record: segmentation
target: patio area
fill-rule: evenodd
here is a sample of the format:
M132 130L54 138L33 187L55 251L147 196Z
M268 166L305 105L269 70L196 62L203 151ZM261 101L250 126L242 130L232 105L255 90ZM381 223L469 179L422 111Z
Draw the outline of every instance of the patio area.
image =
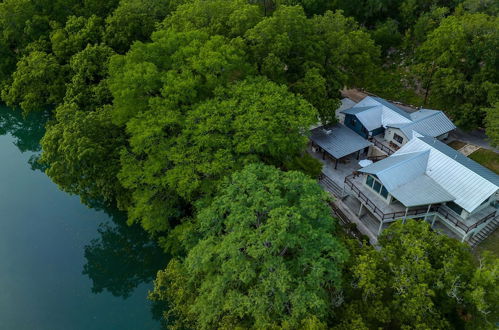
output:
M365 153L361 153L358 160L355 153L344 157L339 159L337 168L335 170L335 159L326 155L323 160L323 154L320 152L314 152L311 146L308 146L308 151L310 155L320 161L323 165L322 172L336 183L339 187L343 188L344 182L346 177L361 168L361 167L358 163L360 160L367 159L367 155Z

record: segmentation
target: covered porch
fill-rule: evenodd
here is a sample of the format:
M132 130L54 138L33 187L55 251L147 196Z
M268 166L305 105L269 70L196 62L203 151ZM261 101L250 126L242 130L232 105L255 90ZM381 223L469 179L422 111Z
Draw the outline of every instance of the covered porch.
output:
M326 161L327 158L332 161L332 168L337 171L342 159L350 159L353 154L358 161L361 157L361 154L367 154L368 150L372 143L361 137L352 130L341 124L335 124L318 127L311 130L311 135L310 137L312 154L317 158L316 154L320 154L321 161Z

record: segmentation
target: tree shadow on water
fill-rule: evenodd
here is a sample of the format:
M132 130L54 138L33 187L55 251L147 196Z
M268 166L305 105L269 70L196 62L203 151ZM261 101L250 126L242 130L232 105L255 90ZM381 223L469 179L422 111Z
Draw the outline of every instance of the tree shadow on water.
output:
M12 135L14 139L14 145L22 152L37 152L41 151L40 141L45 132L45 126L50 117L50 111L45 110L32 113L27 116L23 116L21 110L6 107L0 104L0 136L8 134Z
M169 258L157 244L148 235L140 226L131 226L127 225L124 214L117 211L112 211L112 222L106 222L100 225L98 229L100 237L92 240L85 248L84 254L86 259L86 263L83 270L83 274L88 276L92 281L92 292L99 293L105 290L117 297L128 298L140 284L150 282L155 278L157 271L166 267Z

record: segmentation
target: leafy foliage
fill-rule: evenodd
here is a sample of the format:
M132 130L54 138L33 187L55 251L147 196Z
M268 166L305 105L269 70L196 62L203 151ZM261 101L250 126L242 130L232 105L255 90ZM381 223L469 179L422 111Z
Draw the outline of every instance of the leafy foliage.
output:
M22 107L25 113L40 109L61 102L65 91L65 72L66 68L60 65L52 54L48 54L43 52L35 51L24 57L17 63L17 69L13 75L13 81L11 85L5 88L2 92L2 98L7 104L12 106L18 104Z
M361 249L353 262L351 273L353 284L349 293L353 299L344 308L346 324L360 320L369 328L377 327L402 328L409 327L419 329L435 328L444 329L469 327L474 328L489 328L496 317L498 300L497 277L493 278L498 270L498 260L486 259L478 269L474 267L472 257L468 247L449 237L432 232L428 223L410 220L403 224L399 221L385 230L379 240L381 248L379 252L369 247ZM481 276L485 277L483 281L476 281Z
M497 95L499 76L499 72L497 68L497 49L499 49L499 19L482 14L464 14L460 16L451 16L444 19L438 28L433 31L418 50L421 76L422 81L429 81L430 95L430 102L448 111L458 125L467 128L473 128L481 126L484 120L485 114L484 108L488 108L491 100L487 99L490 93Z
M174 303L173 309L178 315L178 322L199 328L230 327L270 328L280 326L295 328L324 318L333 306L332 296L341 284L341 267L347 256L346 250L331 234L334 223L326 202L327 196L314 181L297 172L281 172L272 167L260 165L250 165L228 179L210 206L201 210L196 219L202 238L189 252L185 261L173 260L165 271L158 274L153 295L155 299L171 298Z

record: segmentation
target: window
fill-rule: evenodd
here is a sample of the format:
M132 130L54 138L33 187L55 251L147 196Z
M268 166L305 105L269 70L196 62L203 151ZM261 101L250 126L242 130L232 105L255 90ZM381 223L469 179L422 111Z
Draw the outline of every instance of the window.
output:
M366 180L366 184L370 187L372 187L374 180L374 178L370 175L368 175Z
M402 144L403 142L403 137L402 137L399 135L395 133L394 134L393 139L399 143Z
M383 186L380 194L385 198L389 197L388 196L388 192L387 189Z
M447 202L446 205L453 211L459 215L461 215L463 208L456 204L457 203L451 202Z
M377 193L381 195L382 197L386 199L388 196L388 192L386 188L381 184L381 182L376 179L372 176L371 175L367 175L366 180L366 185L370 187L372 189Z

